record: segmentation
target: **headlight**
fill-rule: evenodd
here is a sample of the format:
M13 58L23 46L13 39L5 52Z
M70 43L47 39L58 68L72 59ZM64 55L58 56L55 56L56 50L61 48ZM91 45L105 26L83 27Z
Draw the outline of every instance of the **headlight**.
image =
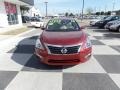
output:
M85 44L86 48L91 48L92 46L92 44L89 38L88 37Z
M115 25L117 23L111 23L111 25Z
M87 41L86 39L85 43L83 43L81 48L80 51L84 51L85 49L92 48L92 44L89 38L87 36Z
M37 39L36 43L35 48L41 49L45 49L44 48L41 42L40 43L40 39Z
M116 22L118 23L114 23L116 24L120 24L120 22Z
M101 23L103 23L103 21L98 22Z

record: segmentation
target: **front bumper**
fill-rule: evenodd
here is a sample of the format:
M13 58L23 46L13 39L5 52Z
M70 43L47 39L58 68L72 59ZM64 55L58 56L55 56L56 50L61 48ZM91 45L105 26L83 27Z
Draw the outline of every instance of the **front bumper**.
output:
M95 26L95 23L97 22L91 21L90 22L90 26Z
M68 55L61 54L57 55L53 54L48 54L47 51L39 50L40 49L35 49L35 53L40 59L43 63L50 65L74 65L85 62L85 61L89 60L89 59L91 56L92 48L87 48L89 49L84 49L86 50L79 52L81 53L71 54L66 54Z
M113 26L112 27L111 25L110 30L117 30L117 27Z
M100 28L104 28L105 24L104 26L104 23L100 23L99 22L95 23L95 27L96 26Z
M105 25L104 29L105 28L106 29L110 29L110 26L109 25Z

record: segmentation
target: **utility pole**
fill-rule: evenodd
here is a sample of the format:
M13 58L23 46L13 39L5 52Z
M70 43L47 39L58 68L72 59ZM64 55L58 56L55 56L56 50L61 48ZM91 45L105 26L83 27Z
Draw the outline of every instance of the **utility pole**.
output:
M115 0L113 0L113 12L115 9Z
M105 12L107 12L107 5L105 5Z
M48 2L44 2L46 7L46 18L47 16L47 11L48 13L47 9L48 5L47 7Z
M94 13L96 13L96 7L94 7Z
M82 7L82 17L81 22L83 20L84 8L84 4L85 4L84 0L83 0Z

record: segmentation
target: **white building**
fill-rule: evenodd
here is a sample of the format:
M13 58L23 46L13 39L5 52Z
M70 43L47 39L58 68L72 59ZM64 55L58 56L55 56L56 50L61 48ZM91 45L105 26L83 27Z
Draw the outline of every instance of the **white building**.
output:
M23 5L27 6L31 6L34 5L34 0L0 0L0 27L7 27L17 25L22 25L22 20L21 15L20 6L25 6Z
M37 9L34 7L32 7L29 11L30 16L33 17L38 16L42 17L42 15L39 9Z

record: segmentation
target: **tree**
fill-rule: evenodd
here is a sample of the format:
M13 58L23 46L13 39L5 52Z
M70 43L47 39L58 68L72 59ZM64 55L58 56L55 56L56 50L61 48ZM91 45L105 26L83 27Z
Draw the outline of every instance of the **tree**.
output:
M70 13L69 16L72 17L75 15L72 13Z
M96 15L100 15L100 12L96 12Z
M116 10L116 15L120 15L120 10L118 10L117 12Z
M90 7L86 9L86 13L89 15L91 15L93 13L93 9Z
M25 13L26 12L27 12L31 9L28 7L24 6L20 6L21 14L24 15Z
M99 14L104 15L105 13L103 11Z
M112 12L110 11L106 12L105 11L105 15L111 15Z
M107 15L111 15L111 11L109 11L108 10Z
M65 16L68 17L69 15L68 11L67 13L66 11Z

